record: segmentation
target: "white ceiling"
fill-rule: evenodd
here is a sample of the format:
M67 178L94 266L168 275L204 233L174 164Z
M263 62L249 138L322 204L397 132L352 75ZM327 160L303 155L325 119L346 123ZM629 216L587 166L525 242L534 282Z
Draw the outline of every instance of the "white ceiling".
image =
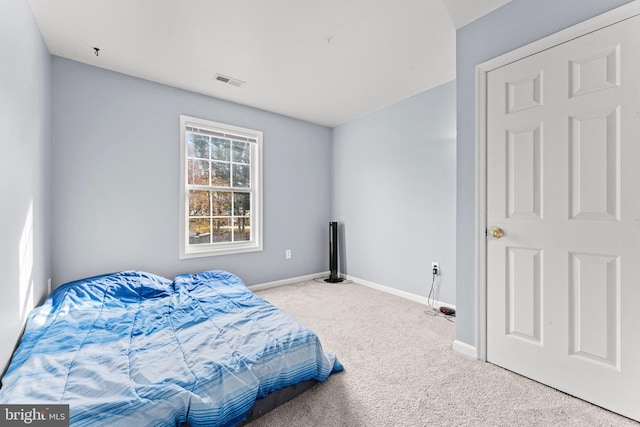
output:
M511 1L512 0L442 0L444 3L448 11L455 28L459 28L471 22L479 17L496 9Z
M451 80L455 79L455 29L510 0L225 0L27 0L51 54L153 81L328 126L338 125ZM235 87L215 80L216 72L247 82L241 87ZM93 47L100 48L99 56L94 55Z

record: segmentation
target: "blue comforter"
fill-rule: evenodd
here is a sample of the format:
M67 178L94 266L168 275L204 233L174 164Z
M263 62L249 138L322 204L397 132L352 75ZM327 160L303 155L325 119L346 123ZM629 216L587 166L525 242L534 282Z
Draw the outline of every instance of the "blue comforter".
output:
M153 426L176 425L186 421L193 426L221 426L234 425L245 419L254 402L273 391L310 379L321 381L342 368L335 356L324 352L316 335L304 326L248 290L238 277L226 272L214 271L179 276L173 281L140 271L128 271L81 280L61 286L39 307L30 314L22 340L2 381L0 403L61 403L70 405L71 424L82 426Z

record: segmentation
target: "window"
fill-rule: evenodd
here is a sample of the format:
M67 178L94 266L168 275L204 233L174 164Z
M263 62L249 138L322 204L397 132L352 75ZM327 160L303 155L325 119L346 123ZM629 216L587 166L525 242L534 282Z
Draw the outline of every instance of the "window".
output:
M261 186L262 152L262 132L185 116L181 116L181 215L180 252L181 258L186 258L227 254L262 250L262 197Z

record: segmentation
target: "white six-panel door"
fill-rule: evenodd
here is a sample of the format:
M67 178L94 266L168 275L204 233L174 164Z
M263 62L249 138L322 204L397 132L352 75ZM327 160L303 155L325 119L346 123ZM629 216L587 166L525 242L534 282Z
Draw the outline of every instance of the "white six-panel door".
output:
M640 421L640 17L634 17L489 72L487 78L487 304L487 359L491 362ZM491 232L498 228L505 232L502 238L491 237Z

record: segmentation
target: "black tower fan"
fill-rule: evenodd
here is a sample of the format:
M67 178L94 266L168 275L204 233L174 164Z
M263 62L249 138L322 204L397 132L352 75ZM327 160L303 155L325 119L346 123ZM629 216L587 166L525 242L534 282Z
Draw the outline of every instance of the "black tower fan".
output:
M330 272L330 277L324 280L326 281L324 282L335 283L341 282L345 279L338 277L338 222L329 222L329 250Z

